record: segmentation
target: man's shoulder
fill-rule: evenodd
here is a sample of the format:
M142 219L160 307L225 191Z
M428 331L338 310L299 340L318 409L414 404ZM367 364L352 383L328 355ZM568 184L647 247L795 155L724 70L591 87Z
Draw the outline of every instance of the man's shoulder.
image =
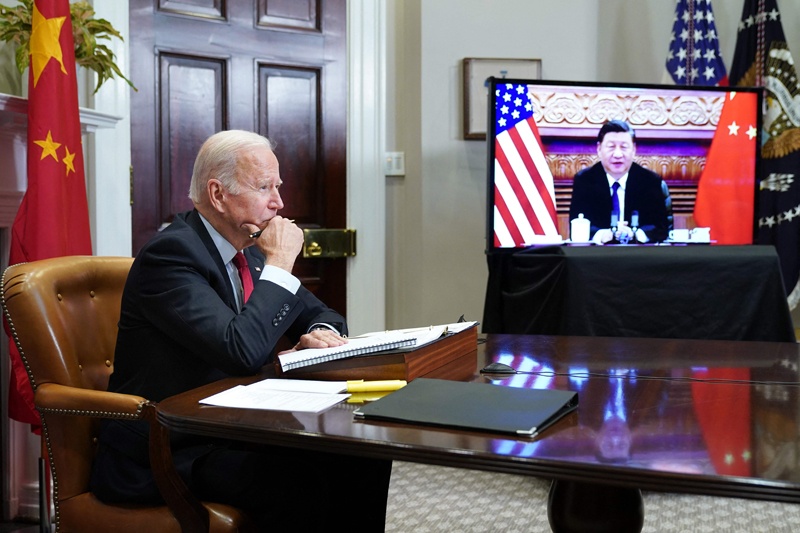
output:
M155 253L159 255L165 253L179 255L184 255L187 250L200 249L205 248L203 244L202 239L198 231L188 219L192 212L188 212L175 215L172 222L167 226L158 232L143 246L138 255L143 256Z
M640 165L636 163L633 163L629 172L629 175L631 178L644 180L650 182L656 183L660 185L662 178L655 172Z
M199 216L196 222L191 218L197 217L197 213L192 211L179 213L174 215L172 221L167 225L160 229L147 243L164 239L171 239L185 237L186 234L193 233L197 234L197 223L200 223Z
M600 162L598 162L593 165L589 167L583 169L577 172L575 176L574 180L587 180L597 178L597 176L605 177L605 173Z
M194 228L201 223L199 215L196 211L186 211L174 215L173 220L158 234L168 234L173 232L188 231L196 231Z

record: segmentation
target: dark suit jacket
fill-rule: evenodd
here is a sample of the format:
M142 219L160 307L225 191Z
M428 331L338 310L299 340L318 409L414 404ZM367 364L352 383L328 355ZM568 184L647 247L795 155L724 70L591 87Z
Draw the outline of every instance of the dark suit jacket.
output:
M633 162L628 177L625 192L625 208L624 219L630 223L632 211L639 211L639 226L646 234L651 242L665 241L672 226L672 212L667 185L657 174ZM608 183L603 165L599 162L594 165L577 173L574 179L569 219L575 219L581 213L591 222L591 236L600 229L606 229L610 227L612 204Z
M265 258L255 246L245 250L254 282L254 290L241 312L237 313L231 282L221 258L197 211L177 215L173 223L144 246L135 259L124 289L113 373L108 390L138 395L156 401L229 376L253 374L270 361L277 342L285 334L294 342L314 323L323 322L338 328L343 335L347 333L345 319L325 305L302 286L296 295L273 283L258 280ZM147 451L148 428L146 424L113 421L105 423L101 433L100 447L93 474L93 491L102 498L118 499L108 492L120 493L119 498L132 497L129 501L153 501L157 496L150 472ZM193 461L208 450L208 439L185 438L173 440L173 455L179 471L189 473Z

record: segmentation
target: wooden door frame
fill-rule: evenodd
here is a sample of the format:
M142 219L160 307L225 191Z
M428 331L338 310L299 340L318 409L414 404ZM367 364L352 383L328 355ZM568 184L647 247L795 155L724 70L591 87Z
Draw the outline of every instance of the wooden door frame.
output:
M347 0L348 109L347 114L347 226L357 230L357 256L349 259L347 274L347 304L349 329L355 334L386 329L386 180L383 162L386 148L386 85L385 81L386 61L386 0Z

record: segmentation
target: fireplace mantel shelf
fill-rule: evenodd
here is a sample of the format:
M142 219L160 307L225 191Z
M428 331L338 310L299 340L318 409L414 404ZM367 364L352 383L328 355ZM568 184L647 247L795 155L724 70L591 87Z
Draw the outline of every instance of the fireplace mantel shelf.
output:
M20 123L20 116L23 126L27 121L28 103L26 98L0 93L0 124L13 123ZM110 128L114 128L121 117L99 112L92 109L84 108L79 108L80 117L82 129L85 133L94 133L97 129Z
M27 180L25 166L26 141L28 117L28 102L26 98L0 93L0 161L4 161L4 167L0 173L0 229L10 227L13 221L25 191ZM100 129L114 129L122 118L90 109L79 108L82 133L92 133Z

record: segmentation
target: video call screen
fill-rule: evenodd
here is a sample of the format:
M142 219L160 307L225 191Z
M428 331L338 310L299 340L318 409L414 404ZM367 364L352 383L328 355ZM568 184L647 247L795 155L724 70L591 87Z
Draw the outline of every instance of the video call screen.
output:
M752 244L755 231L755 212L760 145L761 91L754 88L665 86L488 78L489 93L487 140L488 156L488 196L487 250L522 247L570 238L569 212L574 174L598 163L597 136L603 124L611 119L626 121L635 132L635 163L658 174L668 185L675 229L710 228L710 244Z

